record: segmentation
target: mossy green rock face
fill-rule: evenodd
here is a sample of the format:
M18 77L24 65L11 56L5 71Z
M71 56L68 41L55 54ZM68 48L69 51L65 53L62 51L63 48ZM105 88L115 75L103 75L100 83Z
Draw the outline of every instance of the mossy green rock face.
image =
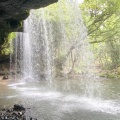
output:
M111 73L107 75L107 78L112 79L113 78L117 78L117 75L112 73Z
M22 27L22 23L23 23L22 21L26 19L29 15L29 10L31 9L35 9L47 6L55 2L57 2L57 0L0 0L0 53L1 55L1 51L3 43L5 42L7 38L9 33L11 32L15 32L20 30Z

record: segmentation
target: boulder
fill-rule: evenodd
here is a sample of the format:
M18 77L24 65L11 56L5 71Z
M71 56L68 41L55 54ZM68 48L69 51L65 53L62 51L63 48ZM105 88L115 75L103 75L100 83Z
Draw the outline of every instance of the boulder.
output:
M29 113L31 112L30 111L28 112L27 108L24 108L23 105L17 104L16 105L15 103L14 108L5 108L1 110L0 111L0 120L37 120L37 118L33 118L31 115L31 114L28 114ZM27 114L25 113L27 112Z
M23 111L21 110L25 111L25 107L24 109L23 105L17 104L15 104L13 110L16 111Z

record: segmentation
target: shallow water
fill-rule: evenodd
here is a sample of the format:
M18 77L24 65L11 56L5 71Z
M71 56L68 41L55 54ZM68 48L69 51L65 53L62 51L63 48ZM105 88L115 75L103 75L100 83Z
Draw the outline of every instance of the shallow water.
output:
M44 81L33 83L18 83L20 82L12 83L6 83L6 85L3 81L0 85L0 108L5 107L12 106L16 103L20 103L29 108L31 108L30 114L39 120L120 120L120 89L119 84L120 86L120 80L100 80L102 79L94 80L89 80L81 79L83 80L76 79L78 80L72 79L61 79L59 80L55 80L52 82Z

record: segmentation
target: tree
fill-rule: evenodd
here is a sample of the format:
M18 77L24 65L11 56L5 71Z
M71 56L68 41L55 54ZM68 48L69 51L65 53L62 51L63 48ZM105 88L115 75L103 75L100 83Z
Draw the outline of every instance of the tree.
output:
M93 51L98 61L101 61L101 64L104 68L105 66L107 67L109 66L113 68L119 66L120 62L120 58L119 54L120 54L119 50L120 50L118 46L119 46L120 40L119 38L120 34L120 29L119 31L120 23L120 14L119 16L120 8L120 2L119 4L118 0L106 0L108 1L102 0L85 0L84 2L80 7L82 10L83 15L85 23L88 29L89 41L89 43L93 44ZM101 52L101 48L99 47L102 47L102 55Z

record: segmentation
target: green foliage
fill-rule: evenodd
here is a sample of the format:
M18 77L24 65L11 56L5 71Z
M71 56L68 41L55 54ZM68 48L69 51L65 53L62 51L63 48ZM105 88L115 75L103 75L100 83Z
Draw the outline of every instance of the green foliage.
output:
M92 45L92 49L95 55L96 59L96 61L99 61L99 64L104 68L111 69L115 68L120 65L120 47L119 49L120 41L119 37L120 35L120 13L120 2L117 0L106 0L108 1L102 0L85 0L84 2L80 7L82 10L84 20L86 25L88 29L89 41Z
M15 37L16 37L16 33L14 32L11 33L10 32L5 40L4 45L3 43L1 53L7 55L9 55L12 51L10 47L10 44Z
M82 42L81 42L84 37L84 32L86 36L86 30L82 22L81 15L81 14L78 7L76 7L76 3L71 3L70 1L60 0L59 3L54 4L47 7L43 9L36 10L34 16L34 22L38 20L44 23L42 30L46 29L47 39L49 40L49 44L51 48L52 52L51 53L51 58L52 56L54 61L56 73L59 74L66 66L66 72L69 68L69 70L73 69L77 71L79 67L77 66L76 64L78 60L80 61L82 60L77 58L80 56L80 50L81 46ZM83 30L84 30L83 36L82 34L81 34ZM48 28L44 28L44 24L46 27ZM78 64L80 64L79 61ZM75 68L76 66L78 67L76 68ZM77 50L78 48L79 50Z

